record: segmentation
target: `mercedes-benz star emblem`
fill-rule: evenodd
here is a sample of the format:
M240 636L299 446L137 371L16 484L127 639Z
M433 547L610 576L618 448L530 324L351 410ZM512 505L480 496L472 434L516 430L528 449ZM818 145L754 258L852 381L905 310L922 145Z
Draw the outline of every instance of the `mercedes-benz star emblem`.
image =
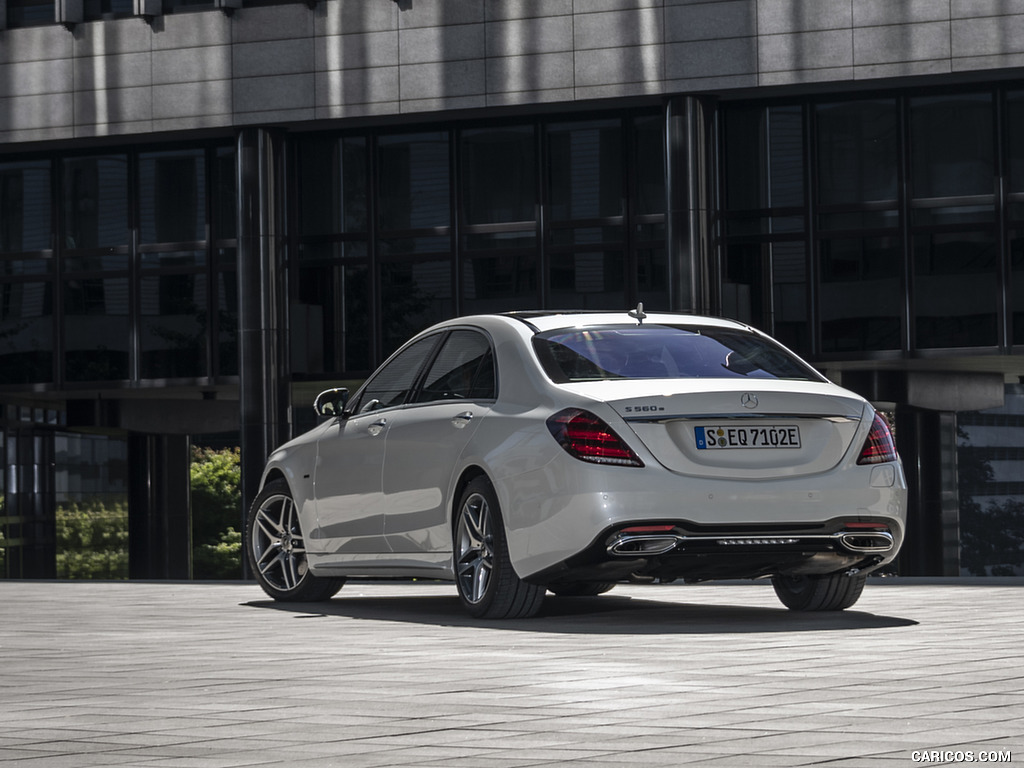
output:
M753 393L744 393L741 397L741 405L749 410L757 407L759 403L758 398Z

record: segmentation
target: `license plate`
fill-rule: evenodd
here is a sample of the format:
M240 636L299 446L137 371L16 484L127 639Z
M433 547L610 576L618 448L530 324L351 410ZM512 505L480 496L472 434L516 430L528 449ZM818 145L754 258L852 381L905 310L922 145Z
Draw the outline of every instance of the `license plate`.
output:
M800 434L798 425L787 425L783 426L721 426L695 427L696 446L699 450L741 448L766 449L800 448Z

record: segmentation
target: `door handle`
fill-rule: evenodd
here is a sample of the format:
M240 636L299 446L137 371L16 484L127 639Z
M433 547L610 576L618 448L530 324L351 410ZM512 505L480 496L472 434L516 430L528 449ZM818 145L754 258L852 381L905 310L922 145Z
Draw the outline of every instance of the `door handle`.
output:
M465 411L455 416L451 419L451 423L457 428L462 429L472 420L474 414L470 411Z
M372 436L377 437L387 427L387 419L382 418L370 424L367 428L368 433Z

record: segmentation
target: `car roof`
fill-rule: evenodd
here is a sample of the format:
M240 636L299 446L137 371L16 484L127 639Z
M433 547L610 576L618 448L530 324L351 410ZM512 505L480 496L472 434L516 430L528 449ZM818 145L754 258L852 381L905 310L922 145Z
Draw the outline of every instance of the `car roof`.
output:
M548 311L536 310L503 313L502 316L516 319L532 327L536 333L561 329L630 324L637 324L636 310L619 312L582 310ZM644 314L643 323L652 324L716 327L749 330L749 326L728 319L673 312L652 312Z

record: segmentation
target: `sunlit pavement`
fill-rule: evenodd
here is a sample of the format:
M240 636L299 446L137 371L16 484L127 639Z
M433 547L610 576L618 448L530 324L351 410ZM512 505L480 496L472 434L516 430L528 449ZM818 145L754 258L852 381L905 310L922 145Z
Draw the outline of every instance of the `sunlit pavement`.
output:
M253 583L0 582L0 766L163 766L209 768L236 766L473 766L794 766L799 765L864 766L1024 761L1024 580L944 580L872 579L855 609L831 615L786 612L768 584L621 586L598 598L549 598L539 618L515 622L480 622L464 616L450 584L352 581L329 604L272 604Z

